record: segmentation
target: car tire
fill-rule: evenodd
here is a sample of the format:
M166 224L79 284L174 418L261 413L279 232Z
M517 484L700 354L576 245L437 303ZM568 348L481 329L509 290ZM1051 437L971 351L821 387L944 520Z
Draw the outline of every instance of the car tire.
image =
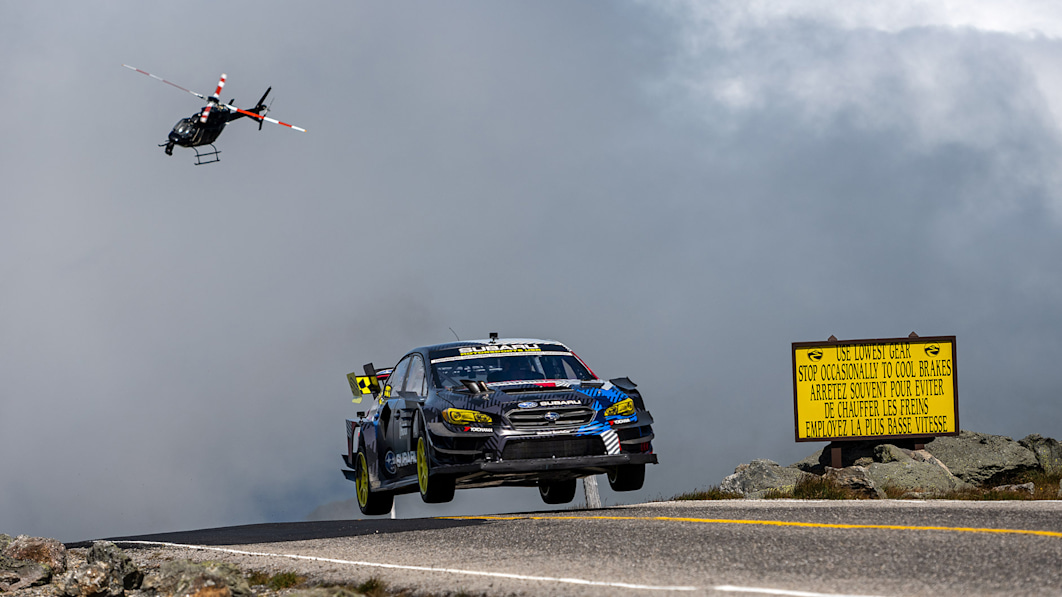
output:
M416 456L418 484L422 500L426 503L443 503L452 501L455 493L455 481L453 477L445 475L432 474L431 455L426 436L422 429L417 440L417 447Z
M644 484L645 470L645 464L629 464L627 465L622 465L608 471L607 477L612 490L619 492L640 490Z
M355 483L356 495L360 511L365 515L382 515L392 511L394 495L391 491L372 491L369 481L367 461L364 446L360 446L355 456Z
M538 484L540 495L544 503L549 504L565 504L571 502L574 498L576 492L577 480L573 478L565 480L540 480Z

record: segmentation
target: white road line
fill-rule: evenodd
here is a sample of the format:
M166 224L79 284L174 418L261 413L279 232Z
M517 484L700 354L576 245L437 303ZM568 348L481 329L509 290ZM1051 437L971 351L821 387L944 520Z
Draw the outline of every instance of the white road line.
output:
M219 547L151 541L116 541L115 544L123 544L168 547L264 557L274 557L345 565L446 573L532 581L546 582L640 590L689 592L703 590L699 586L685 586L648 585L631 583L596 581L584 579L525 575L497 572L490 572L449 568L391 564L375 562L345 560L304 555L246 551ZM713 591L773 595L792 597L879 597L868 595L856 595L799 591L780 589L720 585L709 587Z
M726 585L712 587L713 590L723 592L750 593L757 594L776 595L790 597L877 597L866 595L853 595L799 591L780 589L731 586Z
M615 582L595 581L583 579L521 575L517 574L419 566L390 564L374 562L356 561L291 554L256 552L206 546L147 541L115 541L116 544L148 545L210 551L243 555L284 558L346 565L446 573L534 581L641 590L668 591L699 591L701 587L689 586L662 586Z

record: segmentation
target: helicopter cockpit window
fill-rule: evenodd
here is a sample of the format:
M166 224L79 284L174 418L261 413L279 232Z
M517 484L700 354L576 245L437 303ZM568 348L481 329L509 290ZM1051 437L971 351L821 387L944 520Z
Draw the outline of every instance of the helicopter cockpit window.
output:
M185 136L192 134L192 126L190 122L186 119L182 119L175 125L174 130L178 135Z

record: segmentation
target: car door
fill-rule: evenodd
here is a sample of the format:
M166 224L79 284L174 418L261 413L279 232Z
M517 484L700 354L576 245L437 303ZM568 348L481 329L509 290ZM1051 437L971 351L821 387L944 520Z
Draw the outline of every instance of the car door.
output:
M391 420L388 426L388 440L394 455L393 464L388 462L385 454L385 467L390 464L389 471L397 477L415 477L416 473L415 445L413 441L413 425L420 405L424 401L427 387L425 363L421 354L413 353L402 361L407 364L404 377L400 383L396 381L389 403L391 407Z
M383 482L392 481L401 476L399 463L406 457L401 455L408 449L399 442L401 425L401 412L404 401L400 396L401 389L410 366L412 355L408 355L396 365L383 388L378 418L376 420L378 443L378 456L380 464L380 477Z

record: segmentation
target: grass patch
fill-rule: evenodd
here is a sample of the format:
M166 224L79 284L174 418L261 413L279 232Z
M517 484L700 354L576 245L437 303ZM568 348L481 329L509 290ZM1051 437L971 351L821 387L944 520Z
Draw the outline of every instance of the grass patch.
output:
M368 597L385 597L389 594L387 590L387 584L383 581L374 577L372 577L356 587L357 592L365 594Z
M270 574L256 570L248 574L247 577L248 583L253 586L262 586L266 584L270 578Z
M1062 475L1045 473L1038 470L1010 476L993 482L991 487L979 487L954 490L943 492L923 492L892 486L883 487L888 499L936 499L978 501L1011 501L1056 500L1060 499L1059 484L1062 479ZM1003 485L1022 485L1031 482L1035 485L1032 494L1022 491L996 490L992 487Z
M869 499L861 494L830 479L808 474L801 477L792 488L770 490L764 495L764 499L799 499L834 500Z
M269 573L260 571L252 571L247 577L248 583L253 586L265 586L277 591L294 587L305 583L307 578L294 572L283 572L271 575Z
M709 486L708 488L685 493L674 496L668 501L684 501L707 500L718 500L739 499L743 498L743 494L723 491L717 486Z
M885 494L887 499L902 499L904 495L908 494L909 490L893 485L889 484L882 488Z

